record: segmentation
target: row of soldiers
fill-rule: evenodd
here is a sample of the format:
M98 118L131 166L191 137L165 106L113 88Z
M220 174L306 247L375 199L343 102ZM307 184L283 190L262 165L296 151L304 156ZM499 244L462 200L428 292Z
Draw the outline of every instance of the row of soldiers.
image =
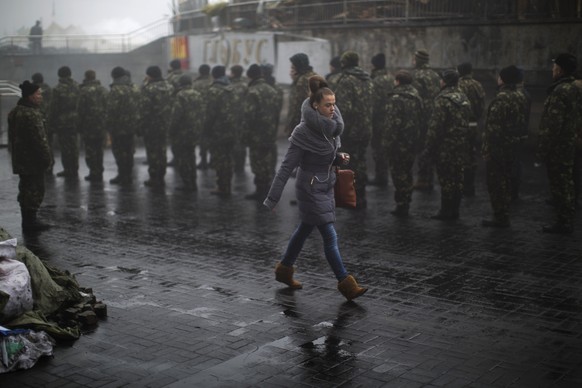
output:
M531 99L523 86L524 71L513 65L504 68L499 72L497 94L485 111L485 93L481 84L472 77L472 66L468 62L438 74L429 66L429 54L425 49L414 52L412 71L400 70L393 75L386 69L385 56L381 53L372 58L373 71L369 74L360 67L358 54L349 50L330 62L330 73L326 76L345 122L345 129L342 135L342 151L351 154L350 167L356 174L357 207L366 207L366 184L387 185L389 167L395 189L394 198L397 206L391 213L400 217L407 217L413 189L432 191L435 168L441 186L441 208L432 218L440 220L457 220L462 197L474 195L477 154L481 154L486 163L487 184L494 216L481 223L488 227L506 227L510 225L509 203L518 196L521 170L520 153L528 134ZM575 82L576 58L570 54L561 54L555 58L553 72L554 83L549 91L539 129L539 158L547 165L552 204L556 207L556 218L553 224L542 228L545 233L569 233L573 231L576 195L579 191L580 159L580 143L576 154L576 141L582 141L582 97L580 81ZM306 97L308 79L315 74L306 55L301 53L290 57L292 84L287 130L291 131L298 122L299 106ZM375 179L368 183L366 151L371 143L375 164ZM416 160L418 166L417 181L413 183L413 166ZM484 131L479 131L479 123L485 115Z

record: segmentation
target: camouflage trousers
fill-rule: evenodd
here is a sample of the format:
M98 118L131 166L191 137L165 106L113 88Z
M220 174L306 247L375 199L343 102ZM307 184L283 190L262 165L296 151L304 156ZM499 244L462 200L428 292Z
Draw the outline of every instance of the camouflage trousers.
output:
M174 139L172 146L172 151L174 155L175 167L179 174L185 186L192 188L196 187L197 179L196 159L194 142L181 139Z
M151 180L156 181L162 181L165 177L167 165L167 149L166 140L167 138L165 132L157 133L153 131L145 132L144 137L144 142L146 150L146 155L148 163L148 172Z
M79 166L79 144L77 132L75 128L59 128L57 131L58 140L61 154L61 161L65 172L71 174L77 174Z
M90 172L90 175L98 176L103 174L104 169L103 165L103 161L105 142L106 140L105 133L100 136L84 137L85 155L85 160Z
M394 195L394 200L398 206L404 205L408 205L411 201L413 186L413 173L412 171L415 158L413 154L400 154L391 156L389 160L392 179L395 190Z
M575 199L573 175L573 165L569 164L555 163L550 162L546 164L551 196L556 213L556 223L562 225L570 227L574 225L575 211Z
M23 174L19 175L19 191L17 199L20 205L21 209L31 210L38 210L44 198L45 192L45 179L44 172L39 172L41 173L28 175L29 174Z
M257 187L269 186L273 179L275 172L277 157L277 147L275 143L271 144L251 145L249 148L249 154L251 170L255 176L254 178L254 182Z
M496 220L504 221L509 218L509 213L512 196L512 168L515 162L514 158L510 158L503 160L490 160L486 162L486 181L492 209Z
M463 190L464 172L465 162L458 162L447 160L436 160L436 169L440 185L441 185L441 199L448 200L454 200L460 198L462 195Z
M111 135L111 144L112 150L118 169L118 175L125 178L131 176L134 164L135 142L135 136L132 134L126 134L122 135Z
M224 193L231 193L231 184L233 173L233 153L234 143L225 143L223 144L210 144L209 149L212 160L212 167L216 172L217 189Z

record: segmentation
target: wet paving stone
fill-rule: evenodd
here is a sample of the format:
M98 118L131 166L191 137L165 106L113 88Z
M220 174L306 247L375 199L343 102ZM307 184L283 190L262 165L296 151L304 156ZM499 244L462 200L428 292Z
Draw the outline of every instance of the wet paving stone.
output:
M567 236L541 234L541 226L552 219L552 209L545 204L547 184L544 170L526 155L522 197L512 208L512 227L505 230L483 229L479 223L491 213L480 165L476 197L462 201L460 221L445 223L429 219L440 204L439 192L414 193L410 218L393 218L393 188L368 188L368 208L361 211L337 210L340 249L348 271L371 290L355 302L345 302L323 255L320 238L316 233L308 240L297 263L296 277L304 284L303 290L291 290L274 281L273 268L298 220L291 179L274 214L243 197L254 190L250 168L234 177L232 198L220 199L209 194L216 180L212 171L199 171L197 193L187 194L174 189L181 184L172 169L168 169L165 189L153 192L142 185L147 176L143 148L138 148L135 183L125 188L108 184L116 170L110 151L106 153L104 182L49 180L41 215L56 226L32 239L21 235L19 209L16 200L18 179L10 173L7 150L0 150L0 203L2 207L2 226L50 265L73 272L82 286L92 288L96 297L107 305L107 318L71 346L57 346L54 357L42 360L31 369L0 376L0 388L41 387L435 387L582 387L582 216L578 214L575 234ZM280 154L284 153L286 140L279 141ZM81 176L87 174L82 162Z

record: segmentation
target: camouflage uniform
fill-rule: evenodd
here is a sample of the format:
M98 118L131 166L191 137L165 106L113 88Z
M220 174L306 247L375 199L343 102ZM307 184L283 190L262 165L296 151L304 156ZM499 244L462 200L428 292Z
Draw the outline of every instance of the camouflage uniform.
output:
M574 76L565 76L555 81L548 90L549 94L545 101L538 134L539 145L538 150L538 157L546 164L552 200L555 205L556 215L555 225L560 227L566 232L571 232L574 226L575 208L573 174L573 167L575 156L575 148L576 134L581 124L580 117L582 106L580 89L574 83Z
M234 77L230 79L231 86L234 90L240 103L235 106L240 118L242 118L244 114L244 103L245 97L248 91L248 85L246 81L241 77ZM241 139L240 133L237 133L237 140L236 138L233 154L234 171L239 172L243 172L244 170L246 159L246 145L242 144Z
M172 110L172 86L163 79L152 79L142 88L139 111L140 113L140 126L137 131L143 135L145 145L148 164L148 171L150 178L145 185L156 186L160 186L164 184L164 178L166 173L167 159L167 142L168 132Z
M105 119L107 107L107 89L101 85L100 81L96 80L85 80L80 86L80 91L78 107L78 127L82 135L85 147L85 160L90 172L87 180L101 181L103 172L103 156L106 137Z
M109 132L111 139L111 147L118 169L118 173L117 177L112 179L110 183L129 183L132 178L132 173L134 162L136 128L138 121L138 106L140 95L139 90L129 82L128 76L123 76L116 78L110 86L110 91L107 96L107 114L106 127Z
M522 163L521 161L523 152L524 142L517 145L516 156L514 163L512 167L511 180L512 189L511 190L511 197L513 201L517 200L519 197L519 193L521 184L522 172ZM523 84L518 84L516 89L520 96L521 101L524 103L525 115L526 114L523 132L527 135L529 134L529 123L532 101L531 95L529 93L525 88Z
M388 157L382 144L381 140L384 136L386 130L385 120L387 112L387 100L394 87L394 78L390 72L386 69L374 69L371 74L374 87L373 101L372 138L371 147L372 145L372 152L375 164L375 183L381 186L385 186L388 181Z
M440 86L440 76L426 64L421 64L413 71L413 85L418 91L422 99L424 108L423 113L423 125L419 139L419 153L423 148L425 143L428 124L431 118L434 107L434 99L439 94ZM434 168L431 160L427 159L428 155L422 152L418 157L418 173L416 186L420 189L432 189L434 178Z
M166 79L166 80L175 90L180 89L179 81L180 77L184 74L183 70L179 69L175 69L170 71Z
M317 74L310 68L293 80L289 93L289 104L286 124L285 129L287 135L290 135L294 128L301 122L301 107L304 101L309 95L309 87L308 81L310 77Z
M19 186L18 201L20 205L22 214L23 230L32 222L36 222L36 214L44 198L45 188L44 174L52 164L52 154L48 142L43 115L41 109L26 99L22 98L8 116L9 128L8 132L10 149L12 157L12 163L13 173L19 175Z
M51 156L52 154L53 142L54 134L50 129L48 125L49 115L50 106L52 98L52 89L49 85L44 82L36 83L40 88L42 96L42 103L40 109L43 115L45 122L45 129L47 132L47 137L49 145L51 149ZM54 164L54 159L53 157L50 168L47 171L47 173L52 175L52 168Z
M58 137L61 155L61 159L64 171L58 175L69 177L78 177L79 158L78 130L76 126L78 121L77 110L77 106L79 95L79 86L71 77L61 77L57 86L53 87L52 99L49 112L49 131L55 133Z
M415 158L421 124L422 101L416 89L411 85L397 85L388 95L385 104L382 109L385 113L383 125L385 132L381 139L381 143L388 158L393 182L395 189L394 197L397 207L394 214L406 216L411 199L413 180L412 170Z
M448 86L441 91L434 101L434 106L426 137L426 155L435 162L438 176L441 187L441 208L438 214L432 217L438 219L455 219L459 217L459 208L462 195L464 171L469 152L469 123L471 116L471 105L466 96L456 87Z
M249 153L251 169L255 176L256 194L254 199L264 199L269 189L275 173L277 154L276 140L277 136L277 125L282 102L278 91L267 83L264 79L258 78L249 83L248 93L244 103L244 116L245 130L243 134L243 143L249 146Z
M355 184L357 199L357 207L366 207L366 194L365 189L367 181L366 152L372 134L373 96L373 86L371 78L364 70L357 66L343 69L342 75L335 86L336 101L344 119L345 129L342 135L342 152L350 153L350 168L355 172Z
M203 96L206 105L206 94L209 88L213 81L212 77L209 75L205 76L200 76L193 81L193 88L201 92ZM201 160L199 167L203 169L207 169L208 159L207 151L208 147L207 140L204 135L200 137L199 146L199 155Z
M230 85L227 77L222 77L215 80L208 90L206 96L207 107L206 112L205 124L203 128L203 136L207 139L209 150L212 156L212 165L216 172L217 180L217 188L213 193L223 196L229 196L231 193L231 183L233 172L233 150L237 135L238 116L234 107L237 102L237 95Z
M518 155L517 151L525 136L526 108L522 95L517 91L515 85L502 85L498 94L491 102L488 109L482 146L482 154L486 162L487 186L494 215L494 219L490 224L495 224L506 227L509 223L509 210L511 199L511 176L512 168Z
M197 190L197 180L195 147L199 140L204 122L204 103L202 93L192 88L191 85L180 86L174 100L174 104L169 131L177 170L184 184L184 189L189 190Z
M478 124L483 115L485 104L485 92L480 82L476 80L469 74L459 78L458 85L459 89L467 96L471 104L472 115L470 125L470 144L471 150L464 175L464 194L467 196L474 196L475 192L475 176L477 168L477 159L476 154L479 141L479 129Z

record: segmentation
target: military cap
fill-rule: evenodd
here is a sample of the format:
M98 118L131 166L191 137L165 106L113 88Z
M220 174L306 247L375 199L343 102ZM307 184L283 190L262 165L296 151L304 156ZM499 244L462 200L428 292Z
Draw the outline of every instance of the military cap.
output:
M178 80L178 84L181 86L185 86L193 84L192 83L192 78L191 76L187 74L184 74L180 76Z
M412 76L409 71L403 70L399 70L395 75L395 79L398 80L401 85L411 84L413 80Z
M472 70L472 64L469 62L465 62L460 64L457 66L457 71L458 71L460 76L463 76L471 74Z
M304 72L309 66L309 59L307 55L303 53L297 53L290 57L290 62L294 65L296 70L300 73Z
M430 57L428 52L424 49L418 49L414 54L416 61L420 63L428 63Z
M255 79L257 79L261 77L261 68L260 66L256 64L252 64L248 69L246 73L247 77L254 80Z
M111 77L114 79L120 78L126 74L125 70L121 67L119 66L117 66L113 68L111 72Z
M346 68L358 66L359 64L359 56L356 52L352 51L347 51L342 54L340 60L342 67L342 68Z
M226 72L225 67L220 65L213 67L211 73L213 78L217 79L218 78L225 76Z
M456 70L452 69L446 69L448 70L444 70L441 74L441 77L447 86L453 86L457 84L459 79L459 74Z
M565 73L570 74L575 72L577 67L577 59L574 55L567 53L561 53L557 57L553 59L553 62L561 68Z
M28 97L33 94L40 88L39 85L31 83L30 81L26 80L22 84L18 85L22 92L22 97L24 98Z
M230 72L236 77L241 77L243 72L243 67L239 65L235 65L230 68Z
M161 69L157 66L152 66L148 67L145 74L154 79L158 79L162 78L162 74Z
M177 70L181 68L181 61L179 59L175 59L170 62L170 68L174 70Z
M340 69L341 67L340 56L335 56L330 60L329 65L336 69Z
M385 67L386 61L385 54L383 53L379 53L372 57L371 62L374 67L378 69L384 69Z
M198 71L200 75L209 75L210 73L210 66L207 64L202 64L201 66L200 64Z
M71 69L67 66L63 66L58 69L58 76L62 78L66 77L70 77L72 74Z
M96 78L96 72L93 70L86 70L84 74L86 80L95 80Z
M31 78L33 82L34 83L39 84L44 82L44 78L42 74L40 73L34 73Z
M519 82L520 75L519 74L519 69L514 65L510 65L500 70L499 75L504 84L515 84Z

